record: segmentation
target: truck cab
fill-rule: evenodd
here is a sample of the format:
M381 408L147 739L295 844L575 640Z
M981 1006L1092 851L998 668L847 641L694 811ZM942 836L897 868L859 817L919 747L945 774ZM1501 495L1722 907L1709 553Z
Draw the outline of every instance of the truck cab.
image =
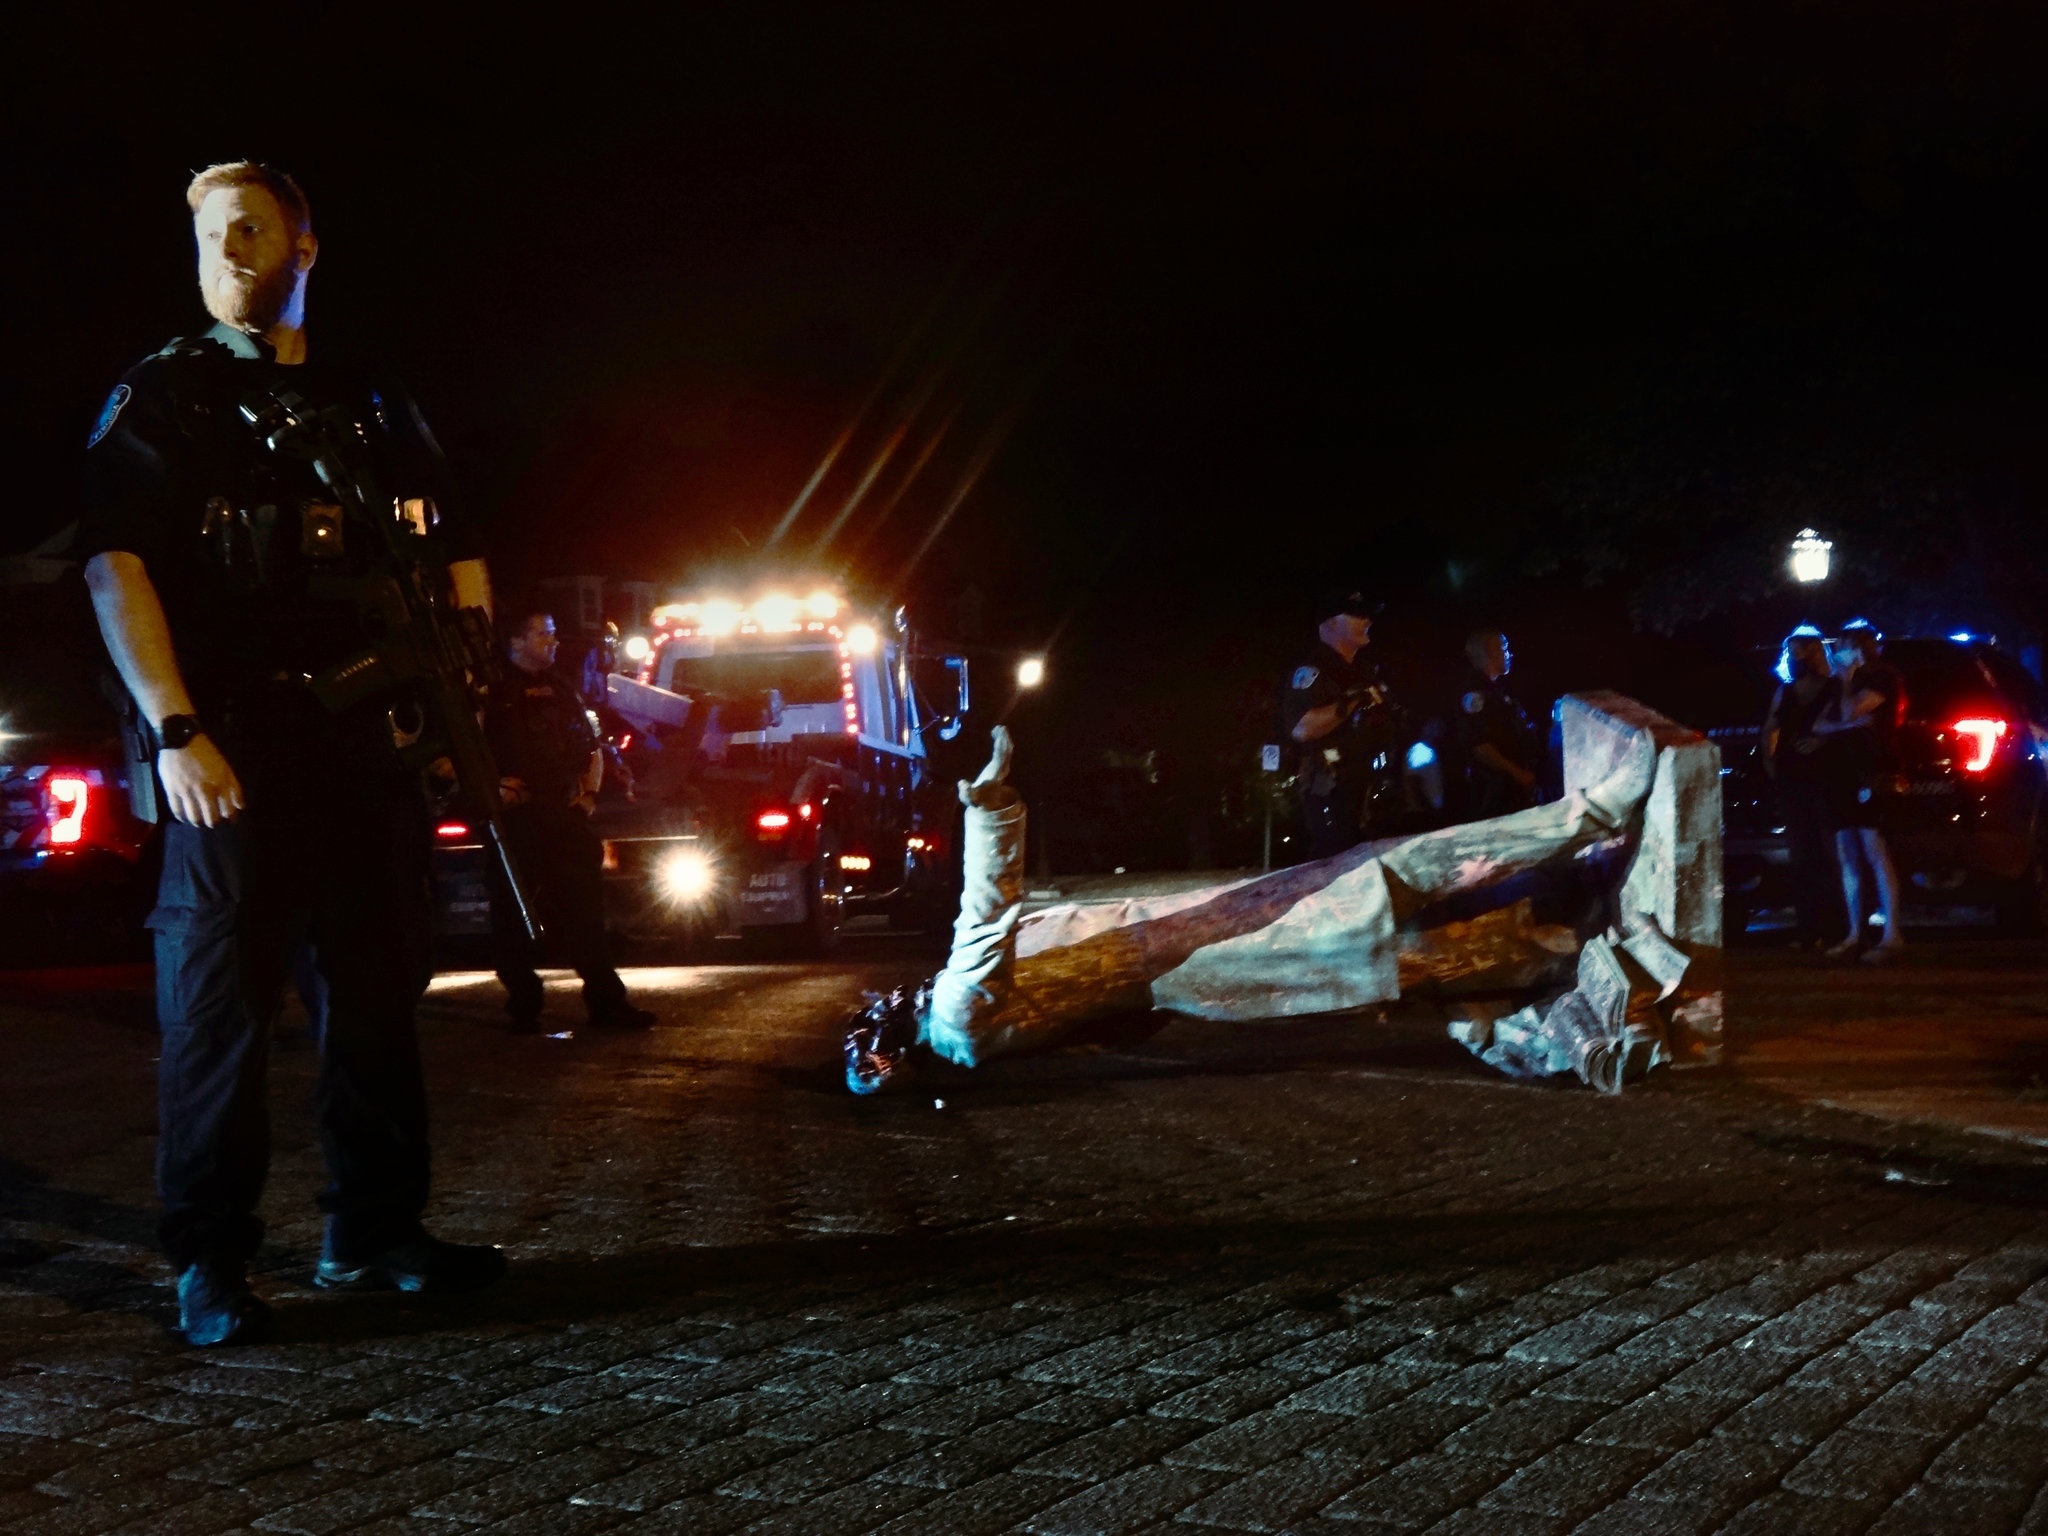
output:
M636 783L632 803L605 802L598 811L612 905L622 927L643 936L737 934L812 955L832 949L848 916L876 911L918 926L942 919L949 912L952 798L931 772L930 738L956 735L968 704L966 663L959 658L924 655L906 623L878 624L827 592L800 599L772 591L746 603L715 598L664 605L653 612L650 648L636 678L613 674L606 702L627 728L614 734ZM943 714L926 702L935 680L943 690Z

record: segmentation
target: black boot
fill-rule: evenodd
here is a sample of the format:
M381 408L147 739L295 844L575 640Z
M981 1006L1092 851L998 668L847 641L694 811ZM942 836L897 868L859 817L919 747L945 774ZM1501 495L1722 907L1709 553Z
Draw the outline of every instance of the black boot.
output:
M177 1287L180 1313L178 1328L190 1344L201 1348L257 1342L268 1332L270 1309L250 1291L242 1263L217 1260L199 1260L180 1273Z
M592 1027L602 1029L637 1030L650 1028L656 1021L656 1015L651 1011L637 1007L621 997L616 1003L601 1010L592 1010L588 1021Z
M331 1221L315 1275L315 1283L323 1288L361 1290L388 1289L449 1294L479 1290L501 1279L509 1267L501 1248L494 1245L465 1245L442 1241L417 1228L411 1236L375 1254L358 1255L338 1249Z

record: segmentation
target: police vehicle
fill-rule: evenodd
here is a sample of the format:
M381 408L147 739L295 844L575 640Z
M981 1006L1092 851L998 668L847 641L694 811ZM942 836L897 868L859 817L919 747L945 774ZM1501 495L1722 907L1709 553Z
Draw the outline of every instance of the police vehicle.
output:
M1909 919L1930 909L1987 911L2003 928L2026 929L2048 922L2048 693L2006 650L1976 635L1887 639L1882 659L1904 679L1908 708L1895 740L1896 774L1885 786L1884 830L1904 887ZM1731 935L1790 901L1787 839L1759 759L1756 726L1709 731L1723 752L1725 913Z
M933 772L932 750L957 736L970 701L966 659L923 652L903 616L888 626L861 614L836 593L766 591L744 600L715 595L657 607L637 674L607 677L608 740L632 774L633 796L602 796L593 823L603 840L608 920L629 938L691 942L736 935L760 948L813 956L831 951L851 916L879 912L906 926L929 927L950 919L955 895L952 779ZM442 882L444 932L476 932L489 922L480 854L468 827L457 820L438 829L444 848L469 854L473 878Z
M82 604L36 600L74 595L15 587L5 591L11 611L0 633L0 966L30 966L137 958L145 949L142 921L151 905L159 850L153 828L132 815L118 717L101 674L100 648Z

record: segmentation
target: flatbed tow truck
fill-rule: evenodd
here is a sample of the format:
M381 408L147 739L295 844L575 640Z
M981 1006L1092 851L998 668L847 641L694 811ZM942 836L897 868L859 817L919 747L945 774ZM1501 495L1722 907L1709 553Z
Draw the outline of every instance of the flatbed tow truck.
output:
M880 912L901 927L931 927L949 920L956 893L955 796L932 764L932 749L958 735L970 704L967 661L921 648L902 610L884 627L829 591L800 597L771 589L749 600L709 597L659 606L637 676L614 672L607 677L606 738L632 773L633 793L601 795L593 824L603 841L608 922L623 936L699 949L716 936L739 937L761 952L816 956L831 952L851 916ZM437 833L443 933L452 937L489 930L480 853L462 822L443 822Z

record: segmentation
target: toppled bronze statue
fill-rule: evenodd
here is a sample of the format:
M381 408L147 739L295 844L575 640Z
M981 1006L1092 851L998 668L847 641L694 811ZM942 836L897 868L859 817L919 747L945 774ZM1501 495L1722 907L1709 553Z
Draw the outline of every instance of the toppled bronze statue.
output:
M1026 806L1006 780L1012 742L997 726L991 762L971 784L962 783L964 888L950 959L931 981L875 1000L848 1020L845 1038L847 1084L855 1093L877 1093L907 1080L918 1050L964 1066L1055 1042L1079 1023L1125 1012L1151 1010L1243 1022L1362 1010L1427 988L1457 1004L1451 1033L1488 1064L1521 1078L1569 1073L1610 1094L1670 1056L1655 1004L1675 991L1688 960L1643 913L1618 909L1635 844L1633 830L1656 775L1657 749L1645 735L1629 740L1601 782L1547 805L1399 840L1364 845L1326 860L1193 892L1022 912Z

